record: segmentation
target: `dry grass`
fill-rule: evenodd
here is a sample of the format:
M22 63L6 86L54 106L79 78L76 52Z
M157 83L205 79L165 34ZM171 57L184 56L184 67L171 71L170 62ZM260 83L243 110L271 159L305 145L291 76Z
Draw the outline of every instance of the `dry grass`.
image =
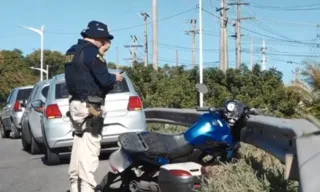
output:
M232 163L223 163L210 167L206 167L209 171L205 183L200 191L203 192L298 192L298 183L293 181L287 181L283 179L284 166L277 159L265 152L251 145L242 143L239 153L240 158ZM172 126L155 124L151 124L147 127L152 131L166 133L175 133L184 131L186 127L178 126Z

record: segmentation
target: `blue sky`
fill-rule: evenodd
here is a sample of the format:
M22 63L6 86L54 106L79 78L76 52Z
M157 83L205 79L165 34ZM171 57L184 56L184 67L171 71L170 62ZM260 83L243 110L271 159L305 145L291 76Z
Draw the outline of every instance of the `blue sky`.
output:
M8 1L2 1L0 9L0 22L2 29L0 33L0 49L10 49L18 48L27 54L40 47L40 38L36 33L17 27L23 25L39 28L44 24L45 28L44 48L64 52L80 37L80 33L90 20L98 20L107 23L115 38L112 44L112 48L105 58L109 61L116 61L116 46L119 50L119 62L123 65L130 65L129 61L123 59L130 58L130 51L123 46L131 43L131 35L136 35L140 43L143 44L144 38L144 26L133 28L129 27L143 24L143 17L139 14L143 11L152 14L152 0L121 0L113 1L97 0L93 1L83 0L73 0L63 1L35 0L28 1L22 0L12 0ZM260 9L260 5L277 6L296 6L314 4L318 3L318 0L308 0L304 1L292 0L257 0L253 1L249 0L244 2L252 2L251 6L242 6L242 17L255 16L257 20L246 20L242 22L242 50L242 61L250 65L250 37L253 36L254 42L254 61L260 63L262 56L260 52L262 44L262 39L266 39L267 53L267 68L274 66L283 72L285 84L294 78L292 72L298 64L288 64L287 61L300 62L308 56L320 56L320 47L316 49L314 43L320 43L320 38L316 39L318 33L320 36L320 29L315 26L320 23L320 10L291 11ZM198 19L197 9L167 20L159 21L158 27L159 55L159 64L162 65L169 62L175 66L175 56L176 48L179 52L179 62L190 66L192 58L191 51L192 40L191 36L185 35L185 30L191 29L191 23L186 23L186 19ZM215 16L203 11L203 25L204 33L203 37L204 59L205 67L218 66L215 62L219 60L219 22ZM166 18L196 7L198 0L158 0L158 19ZM203 8L219 17L219 13L215 11L220 5L220 0L203 0ZM235 54L234 49L235 41L233 37L228 37L229 53L229 67L235 67ZM228 15L230 21L236 17L236 8L229 6ZM152 49L151 43L152 31L151 23L148 27L149 37L149 52L151 57ZM143 60L143 48L138 48L137 56ZM228 35L234 34L234 29L231 25L228 29ZM302 41L302 43L292 43L283 40L295 40ZM196 58L198 63L199 56L198 51ZM197 35L197 49L199 43ZM152 61L150 56L148 61ZM130 28L123 30L117 29Z

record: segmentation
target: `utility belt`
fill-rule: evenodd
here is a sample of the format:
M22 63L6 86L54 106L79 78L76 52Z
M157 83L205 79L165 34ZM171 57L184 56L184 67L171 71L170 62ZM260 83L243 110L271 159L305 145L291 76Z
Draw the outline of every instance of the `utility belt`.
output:
M82 137L82 136L84 132L88 132L92 134L93 136L97 136L102 134L103 124L104 119L102 116L103 110L102 112L101 107L104 103L104 99L100 97L94 96L88 96L86 99L82 98L83 99L78 98L74 98L74 97L70 99L70 103L73 100L78 100L86 103L86 105L89 111L89 114L80 125L81 130L84 123L86 123L86 127L80 132L73 132L73 136L76 135L80 137ZM70 114L69 116L72 121L74 121L73 120Z

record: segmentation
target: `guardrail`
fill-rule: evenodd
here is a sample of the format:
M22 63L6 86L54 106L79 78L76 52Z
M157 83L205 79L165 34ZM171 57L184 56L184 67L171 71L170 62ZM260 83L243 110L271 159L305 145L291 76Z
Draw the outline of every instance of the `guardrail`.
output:
M320 192L320 137L318 136L300 137L305 133L310 133L319 130L314 124L304 119L286 119L267 116L251 116L241 134L241 139L243 142L251 144L269 153L281 161L285 166L285 178L300 181L300 187L302 192ZM196 122L199 117L202 113L192 109L153 108L145 108L146 121L150 123L162 123L189 126Z

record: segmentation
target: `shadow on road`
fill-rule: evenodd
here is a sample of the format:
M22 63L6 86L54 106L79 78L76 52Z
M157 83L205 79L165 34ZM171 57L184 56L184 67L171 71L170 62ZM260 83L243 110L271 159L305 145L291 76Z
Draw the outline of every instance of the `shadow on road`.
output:
M62 165L71 163L70 162L70 158L71 154L70 152L68 153L60 154L60 163L57 165ZM101 150L99 158L101 160L99 161L108 160L110 155L114 150ZM47 163L45 155L41 157L36 157L35 159L39 159L41 158L42 163L48 166L53 166Z

